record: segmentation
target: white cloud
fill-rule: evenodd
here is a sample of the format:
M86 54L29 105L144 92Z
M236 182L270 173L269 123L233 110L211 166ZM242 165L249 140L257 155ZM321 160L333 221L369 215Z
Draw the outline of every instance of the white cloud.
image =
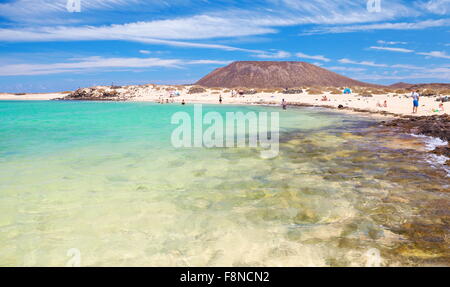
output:
M300 23L304 24L308 23L313 24L339 24L364 23L382 21L390 19L394 19L400 17L417 16L421 13L408 5L404 5L403 1L393 0L389 0L389 9L383 9L383 13L372 13L367 10L367 1L343 0L320 0L310 1L288 0L269 0L268 2L276 3L277 10L282 6L286 7L280 15L292 15Z
M381 50L396 52L406 53L410 53L415 52L412 50L403 48L387 47L371 46L370 49Z
M397 64L389 66L392 68L396 68L412 70L422 70L426 68L418 66L417 66L405 64Z
M407 42L403 42L391 41L378 40L377 43L379 44L390 45L407 44L408 44Z
M322 61L326 62L330 62L331 60L325 57L326 56L318 55L308 55L301 52L300 52L296 54L297 57L307 59Z
M201 64L212 65L210 64L217 65L227 65L234 61L227 61L209 60L193 60L191 61L187 61L186 64Z
M119 69L124 69L139 68L137 69L156 67L162 67L177 68L186 65L209 64L217 64L221 65L228 64L228 61L206 60L189 60L189 61L177 59L142 58L115 58L89 57L84 59L72 62L44 64L11 64L1 66L0 72L0 76L38 75L69 73L85 71L105 71Z
M375 63L371 61L362 61L360 62L344 58L337 61L343 64L347 64L360 65L373 67L388 68L400 69L413 70L422 70L427 68L408 64L396 64L392 65L382 64Z
M353 72L361 72L367 70L363 68L341 67L342 66L334 66L332 67L331 67L326 68L332 70L336 71Z
M430 52L424 52L416 53L420 55L426 55L424 56L438 58L450 59L450 55L446 54L446 52L438 51L434 51Z
M145 50L140 50L139 53L144 54L151 54L151 51Z
M287 0L272 0L248 1L241 3L237 1L228 1L227 6L219 4L215 5L214 1L198 0L82 0L82 11L93 11L114 10L122 12L137 11L155 11L155 7L162 10L172 7L188 7L193 11L208 11L217 15L228 14L223 18L232 18L236 20L247 18L251 18L251 22L259 22L258 25L269 26L289 25L293 23L334 24L343 23L341 24L372 22L385 20L408 16L416 16L420 13L398 0L390 0L389 9L385 9L382 13L370 13L367 9L365 1L343 0L323 0L309 1ZM44 21L52 14L58 14L63 17L67 16L66 5L67 0L12 0L0 5L0 15L13 20L19 18L22 23L32 19ZM231 17L230 13L241 14ZM202 8L207 5L198 5L208 3L208 8ZM38 17L43 15L47 17Z
M0 41L9 42L28 42L51 41L82 41L109 40L132 41L150 44L166 45L180 47L219 49L230 51L239 51L263 54L263 51L257 50L243 49L225 45L205 43L198 43L185 40L201 40L222 37L240 37L261 34L275 33L276 31L270 28L254 25L246 20L243 21L204 15L199 15L191 17L168 20L161 20L146 22L139 22L120 25L98 26L70 26L43 27L16 29L0 29Z
M59 26L27 26L21 29L0 29L0 38L4 41L24 42L37 41L63 41L96 40L154 41L161 40L197 40L219 38L250 36L277 33L274 27L289 26L307 24L340 24L363 23L394 19L401 16L414 15L415 11L403 5L396 3L391 3L390 9L384 13L369 13L366 9L365 3L358 3L348 0L335 0L308 2L285 0L280 1L266 0L278 9L271 11L267 9L253 10L238 9L218 10L210 9L208 14L200 14L169 19L136 22L104 26L85 25ZM49 11L63 12L63 0L18 0L11 3L3 4L0 15L14 19L16 15L22 15L26 11L34 12L25 18L38 18L44 20L48 17L41 17L40 10ZM90 8L104 8L128 5L143 1L108 0L108 1L93 0L82 2ZM147 4L168 2L161 0L154 0ZM67 10L63 15L67 16Z
M418 30L436 27L449 26L450 24L450 19L441 19L437 20L428 20L417 22L409 22L387 23L383 23L360 25L340 26L326 27L313 29L304 33L306 35L322 34L335 33L346 33L363 31L378 30Z
M446 15L450 13L450 0L431 0L422 4L421 7L425 8L427 10L432 13L443 15Z
M291 57L291 53L284 51L279 51L277 52L272 52L274 53L268 52L260 53L253 56L256 57L266 59L283 59Z
M0 16L22 23L40 23L53 22L57 19L61 22L65 19L67 23L68 14L67 7L68 0L14 0L4 3L0 3ZM127 6L130 7L147 2L144 0L80 0L81 8L82 12L88 11L91 12L96 12L117 9L122 9ZM167 5L167 2L163 0L147 0L148 4L155 6Z
M116 25L104 27L65 27L38 29L24 29L20 30L8 29L0 29L0 40L7 42L28 42L51 41L77 41L100 40L118 40L139 42L149 44L165 45L169 46L182 47L199 48L218 49L230 51L240 51L254 53L264 53L258 50L243 49L226 45L202 43L161 39L148 37L145 32L145 24L135 24L140 27L135 31L128 29L122 25ZM142 35L138 35L140 30L142 30Z
M450 81L450 69L446 68L437 68L433 69L429 69L416 73L401 75L397 74L397 73L381 75L379 74L356 75L355 78L359 80L403 80L424 79L441 80L446 81Z
M348 59L344 58L337 61L343 64L351 64L367 66L376 67L389 67L388 65L384 64L378 64L371 61L360 61L362 62L355 61Z
M159 20L144 22L138 22L125 24L104 26L81 26L77 27L71 26L43 27L24 29L0 29L0 34L3 41L53 41L58 40L62 41L67 40L122 40L145 39L174 40L194 40L209 39L223 37L238 37L262 34L276 33L275 29L254 25L248 21L230 21L229 19L204 15L197 15L197 16L167 20Z

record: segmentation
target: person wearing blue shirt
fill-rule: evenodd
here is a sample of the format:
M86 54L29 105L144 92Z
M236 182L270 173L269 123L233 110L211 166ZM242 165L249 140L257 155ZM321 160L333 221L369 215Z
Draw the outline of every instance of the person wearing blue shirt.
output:
M413 99L413 113L417 113L419 105L419 100L420 96L419 94L419 90L415 91L413 91L411 95Z

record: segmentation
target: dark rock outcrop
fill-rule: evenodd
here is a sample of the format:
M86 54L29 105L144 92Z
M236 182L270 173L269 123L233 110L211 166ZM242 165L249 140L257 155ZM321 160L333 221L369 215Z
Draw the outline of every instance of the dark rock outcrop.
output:
M120 93L115 90L119 88L111 89L107 89L87 88L83 88L75 91L71 93L65 97L58 100L69 100L92 101L115 101L120 100Z
M192 94L205 93L207 92L207 90L203 88L199 87L191 87L188 92L188 94Z
M444 114L446 115L441 115L427 116L417 117L409 116L387 122L383 122L385 126L393 126L398 127L411 133L418 134L435 137L439 138L446 141L450 141L450 115Z
M450 145L446 145L448 146L443 146L437 147L435 150L431 151L435 154L440 155L446 155L444 156L450 157ZM449 161L448 160L446 164L449 165Z
M410 116L397 119L387 122L382 122L383 125L389 127L395 127L395 128L405 132L421 135L436 137L448 142L450 142L450 115L445 114L445 115L424 116L420 117L414 117ZM450 157L450 143L449 145L436 148L433 153Z
M302 94L303 92L303 90L301 89L286 89L281 92L284 94Z

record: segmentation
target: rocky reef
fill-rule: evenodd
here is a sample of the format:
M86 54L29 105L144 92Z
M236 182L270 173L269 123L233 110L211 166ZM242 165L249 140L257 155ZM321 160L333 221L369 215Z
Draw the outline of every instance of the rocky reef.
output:
M115 86L110 87L94 88L81 88L71 93L65 97L56 100L72 100L95 101L121 101L126 99L121 91L121 87Z
M398 129L402 131L419 135L423 135L428 136L439 138L445 141L450 142L450 115L444 115L424 116L420 117L408 116L390 121L385 121L381 122L383 126L392 127ZM447 146L442 146L437 148L432 152L439 155L444 155L450 158L450 144L447 144ZM450 165L450 161L447 161L447 165Z

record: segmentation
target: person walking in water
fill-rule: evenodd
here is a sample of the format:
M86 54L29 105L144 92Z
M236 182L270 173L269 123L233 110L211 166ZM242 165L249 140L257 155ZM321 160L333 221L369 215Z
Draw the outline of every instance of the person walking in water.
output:
M282 98L282 106L283 110L286 110L287 108L287 103L284 98L283 100Z
M418 112L419 102L420 95L419 94L419 90L415 90L417 91L413 91L411 95L413 99L413 112L414 114Z

